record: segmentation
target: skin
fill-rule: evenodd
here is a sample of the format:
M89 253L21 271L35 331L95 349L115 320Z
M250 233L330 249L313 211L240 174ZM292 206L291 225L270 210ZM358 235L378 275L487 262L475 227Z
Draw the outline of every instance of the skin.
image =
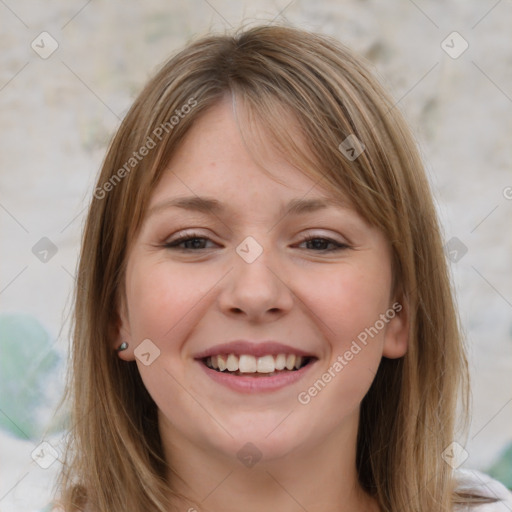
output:
M120 311L120 330L114 346L126 340L130 347L118 355L128 361L135 359L145 385L159 408L159 425L166 458L183 480L172 478L172 489L185 493L200 502L201 510L218 512L276 510L287 512L368 511L379 510L377 503L364 493L357 481L355 462L359 407L372 382L382 357L403 357L407 348L407 318L405 305L309 403L301 404L297 398L330 368L365 328L369 328L393 305L390 245L382 233L365 222L352 208L342 205L300 215L283 215L280 210L293 198L327 198L330 194L266 147L260 148L268 169L284 183L280 183L265 173L248 152L240 136L229 97L201 116L180 146L151 197L149 209L177 196L211 196L227 204L228 211L214 215L164 207L147 216L129 254L126 275L126 295ZM212 381L193 358L194 354L216 344L236 339L276 340L313 353L318 358L308 375L295 383L270 393L241 394ZM263 254L249 264L234 250L249 235L263 247ZM147 338L160 350L160 354L148 367L135 357L134 349ZM243 465L236 454L247 442L254 443L262 457L252 468ZM181 243L181 250L163 245L190 231L209 240ZM303 233L349 245L335 252L330 242L301 242ZM193 505L175 500L176 506L185 511Z

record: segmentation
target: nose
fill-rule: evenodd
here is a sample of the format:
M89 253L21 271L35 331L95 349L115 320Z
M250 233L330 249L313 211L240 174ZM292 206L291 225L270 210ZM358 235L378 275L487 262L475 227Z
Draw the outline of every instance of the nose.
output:
M255 322L274 321L281 317L292 309L294 295L291 290L288 275L282 265L278 264L278 259L271 254L271 250L261 248L262 252L254 259L254 254L250 257L246 257L243 249L248 247L241 244L233 258L234 269L228 274L218 300L222 310L226 315L244 316L247 320ZM253 245L249 244L250 251L254 251L254 240Z

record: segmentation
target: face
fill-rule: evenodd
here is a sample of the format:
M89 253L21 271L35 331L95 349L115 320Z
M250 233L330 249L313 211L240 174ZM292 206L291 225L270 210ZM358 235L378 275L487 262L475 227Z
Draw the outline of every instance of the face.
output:
M159 422L164 442L170 450L187 445L221 458L233 459L248 441L254 444L263 460L273 461L296 450L316 450L328 439L339 439L356 428L360 402L370 387L382 357L401 357L406 352L407 330L405 310L392 295L391 251L385 236L362 219L354 209L315 186L314 181L269 151L265 173L247 151L237 128L231 101L223 101L197 121L174 156L152 196L143 225L131 249L128 260L119 340L129 342L129 349L119 354L125 360L136 360L144 384L159 408ZM200 202L199 198L215 199L217 207ZM325 202L323 207L305 202L314 200Z

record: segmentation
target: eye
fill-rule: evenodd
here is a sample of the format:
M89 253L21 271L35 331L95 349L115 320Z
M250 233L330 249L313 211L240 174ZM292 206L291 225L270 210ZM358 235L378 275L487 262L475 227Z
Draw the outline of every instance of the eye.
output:
M202 236L198 233L190 232L184 234L173 240L164 244L165 248L187 251L191 251L195 252L199 250L205 250L204 243L212 240L207 237ZM310 244L309 248L316 252L332 252L350 248L347 244L338 242L330 238L311 235L306 235L301 240L300 244ZM334 246L329 249L326 246Z
M182 251L196 250L202 250L206 248L199 245L204 245L199 241L212 241L208 238L200 235L200 234L191 232L193 233L186 233L180 236L176 239L172 241L165 243L164 247L171 249L184 250ZM179 247L184 244L188 244L188 247Z
M330 238L311 235L306 235L302 238L301 243L305 243L309 244L315 241L312 245L316 248L315 252L331 252L343 250L349 248L348 244L338 242ZM328 249L323 246L328 245L334 246L334 248Z

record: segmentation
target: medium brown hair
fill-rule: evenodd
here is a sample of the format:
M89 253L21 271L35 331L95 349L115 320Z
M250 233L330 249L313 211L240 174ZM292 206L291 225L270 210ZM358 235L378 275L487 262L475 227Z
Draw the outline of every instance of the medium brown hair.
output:
M84 510L86 501L94 512L170 510L169 491L157 420L157 408L141 379L135 362L123 362L112 350L129 249L143 221L148 201L174 151L199 117L229 93L283 153L299 169L339 196L347 196L362 217L382 231L392 246L395 291L407 308L410 329L407 355L398 359L383 358L371 388L362 401L357 446L357 469L361 486L378 501L382 511L451 512L454 502L476 502L477 496L457 494L451 470L440 455L454 439L456 406L459 395L464 413L468 405L468 372L437 218L425 172L414 141L398 109L370 71L365 61L335 40L322 35L282 26L259 26L229 35L212 35L193 42L166 62L140 93L110 144L90 206L83 236L75 297L73 335L68 390L72 408L69 444L61 476L62 504L67 511ZM338 147L351 134L364 144L364 151L352 162ZM286 124L292 118L306 145L296 139ZM249 127L242 122L246 140L251 140ZM150 149L139 159L141 147Z

